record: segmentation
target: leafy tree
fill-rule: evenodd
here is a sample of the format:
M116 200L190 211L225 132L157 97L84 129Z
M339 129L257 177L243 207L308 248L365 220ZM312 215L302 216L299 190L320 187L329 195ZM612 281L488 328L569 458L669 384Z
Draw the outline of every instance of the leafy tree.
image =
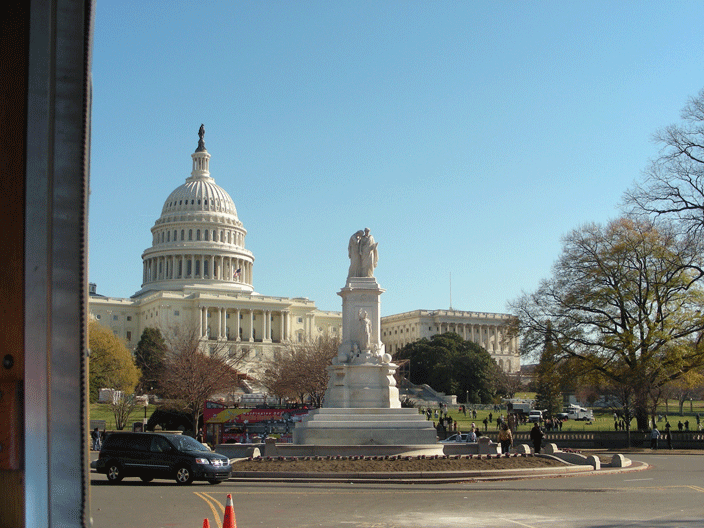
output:
M135 350L135 361L142 373L139 385L142 393L152 393L161 394L161 390L160 385L164 370L167 350L166 342L160 330L159 329L147 327L143 332Z
M704 88L697 96L691 98L681 112L682 123L668 126L656 133L653 138L663 146L659 157L652 161L645 172L644 180L625 195L625 202L633 214L666 217L676 221L683 231L695 237L701 237L704 232Z
M433 335L430 339L425 338L406 345L395 354L395 359L410 359L410 381L415 384L427 384L439 391L458 395L468 403L489 403L497 396L497 381L500 371L490 354L474 342L464 340L457 334L451 333Z
M127 394L132 394L139 378L140 373L130 352L119 338L108 328L101 325L96 321L91 321L88 328L90 353L89 360L89 394L90 402L93 403L98 400L100 388L111 388Z
M591 225L575 230L565 238L563 252L554 266L552 278L542 281L537 291L521 297L511 305L519 320L525 354L533 352L543 344L546 332L550 327L557 351L557 358L578 358L587 370L595 370L617 387L633 388L634 407L639 429L648 428L648 402L652 389L679 378L704 364L704 350L698 341L691 347L691 339L701 339L704 323L701 311L704 296L698 283L702 253L692 240L678 238L666 229L651 222L620 219L603 226Z
M193 431L197 429L205 402L216 393L231 390L238 380L237 372L230 363L226 346L217 344L204 351L197 331L185 326L174 330L167 340L167 356L161 385L164 395L180 408L189 412L193 420Z

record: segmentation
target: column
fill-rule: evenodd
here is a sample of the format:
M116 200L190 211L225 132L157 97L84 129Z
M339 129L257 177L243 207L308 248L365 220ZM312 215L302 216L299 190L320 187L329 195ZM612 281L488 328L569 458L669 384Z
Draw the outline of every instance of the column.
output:
M235 328L235 337L236 341L240 341L240 310L238 307L235 312L236 323Z
M222 327L222 322L223 308L219 307L221 308L217 308L217 339L221 339L223 335L222 331L223 325Z
M254 314L252 309L249 310L250 319L249 330L249 334L248 341L252 342L254 339L254 331L253 333L254 328L253 326Z

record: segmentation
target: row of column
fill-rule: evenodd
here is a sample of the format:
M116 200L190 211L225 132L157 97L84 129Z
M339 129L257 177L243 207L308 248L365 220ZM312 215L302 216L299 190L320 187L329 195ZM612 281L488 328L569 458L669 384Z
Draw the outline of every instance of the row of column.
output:
M484 347L488 352L512 354L517 353L517 338L514 337L508 340L506 348L502 346L503 333L500 325L491 325L456 323L442 323L440 327L442 333L451 331L461 335L464 340L468 340L476 343ZM490 347L493 343L493 348Z
M287 310L261 310L204 306L200 308L199 327L200 338L236 341L256 341L269 342L276 341L283 342L292 340L292 326L291 313ZM304 319L304 337L309 339L312 335L313 323L313 318L311 314ZM255 320L258 315L259 321Z
M506 344L508 346L502 346L502 338L503 334L499 325L483 325L459 323L440 323L439 328L439 333L454 332L461 336L464 340L468 340L476 343L483 347L489 352L495 354L507 354L514 355L518 353L518 342L516 337L511 338ZM414 332L405 332L405 328L398 328L401 333L397 336L389 333L388 337L381 339L398 346L399 348L410 342L420 339L421 335Z
M183 255L157 256L143 259L143 284L163 280L194 279L211 279L229 282L240 282L249 285L253 284L252 279L253 263L241 258L216 255L204 255L186 254Z

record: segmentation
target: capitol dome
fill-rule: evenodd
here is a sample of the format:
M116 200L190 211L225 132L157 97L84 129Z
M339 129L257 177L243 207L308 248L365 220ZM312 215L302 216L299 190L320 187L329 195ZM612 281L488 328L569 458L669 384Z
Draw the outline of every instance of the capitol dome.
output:
M152 246L143 252L143 278L142 289L134 295L139 296L151 291L172 291L193 288L200 289L253 292L252 276L253 254L245 248L246 230L238 218L234 202L228 193L216 184L209 171L210 155L204 146L204 126L200 126L198 148L191 156L193 162L191 175L169 195L164 204L161 214L152 228Z

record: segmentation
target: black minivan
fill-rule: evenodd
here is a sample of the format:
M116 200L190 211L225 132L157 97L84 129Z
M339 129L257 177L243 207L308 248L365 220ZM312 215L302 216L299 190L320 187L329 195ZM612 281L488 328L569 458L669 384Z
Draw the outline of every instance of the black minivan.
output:
M212 452L207 447L188 436L164 433L146 433L116 432L110 434L104 441L97 460L94 464L96 471L107 475L109 483L117 483L126 477L140 477L145 483L155 479L175 479L178 484L189 484L196 480L203 480L216 484L228 479L233 471L229 460L226 456Z

